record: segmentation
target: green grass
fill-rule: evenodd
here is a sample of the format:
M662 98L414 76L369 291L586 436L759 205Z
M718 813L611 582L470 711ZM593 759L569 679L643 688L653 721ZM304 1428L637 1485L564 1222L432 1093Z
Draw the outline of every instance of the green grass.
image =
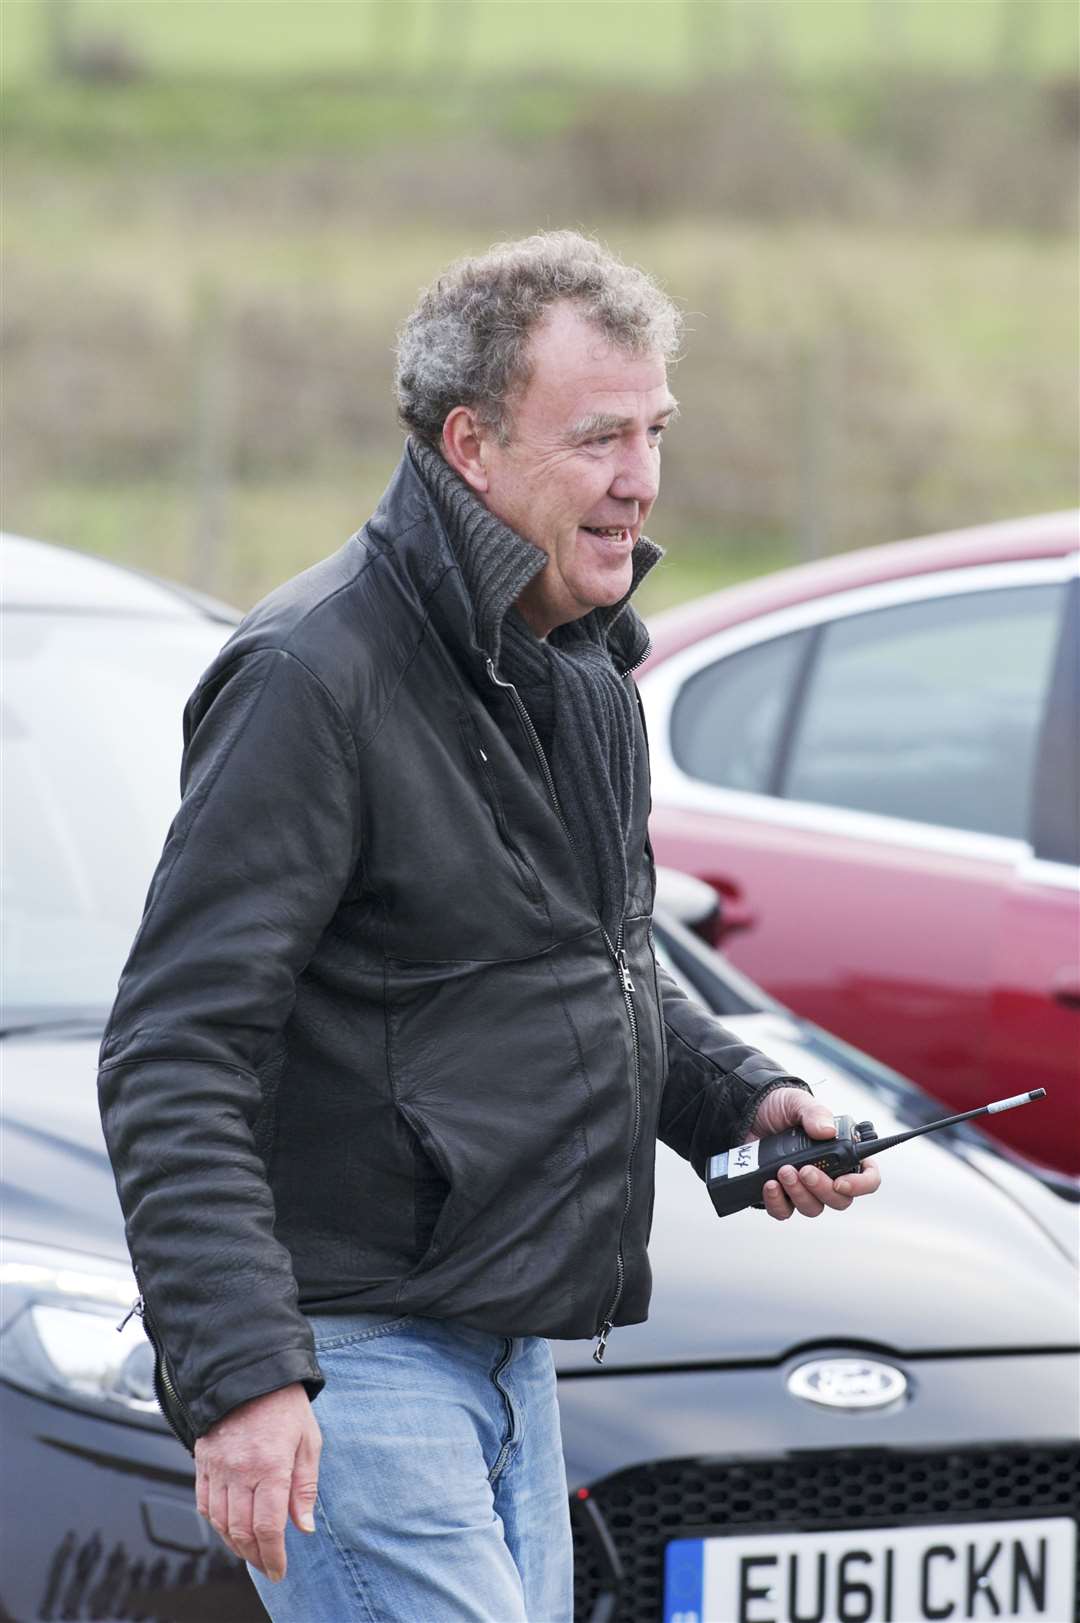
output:
M331 553L368 517L381 493L393 464L378 462L338 462L296 478L279 477L256 482L237 481L230 488L225 507L228 543L209 571L196 562L194 496L183 481L166 479L108 480L49 480L20 509L17 522L6 512L2 522L13 531L62 542L112 561L197 586L245 610L285 579ZM642 586L639 603L647 614L797 561L793 545L775 536L737 536L718 542L715 536L689 534L671 543L663 561Z
M707 73L760 69L801 78L893 62L915 68L981 75L1011 63L1019 72L1070 72L1077 62L1077 13L1070 0L71 0L71 35L78 44L121 47L134 66L158 77L260 77L441 78L445 81L551 75L607 84L677 85ZM47 72L50 0L3 0L3 77L9 85L39 81Z
M83 82L18 83L4 90L0 115L8 157L47 158L89 167L100 161L138 160L141 165L230 165L245 161L259 164L303 156L347 156L351 161L404 144L427 142L444 148L454 140L478 134L473 103L459 95L423 97L413 87L378 84L358 88L350 82L314 83L246 76L236 80L180 77L104 87ZM580 111L580 92L566 84L497 90L485 96L484 129L498 139L527 144L570 127Z
M662 561L643 582L635 601L642 612L648 615L728 586L800 562L793 540L766 533L757 536L729 534L719 541L715 536L685 535L672 541ZM657 535L663 533L663 517L658 511Z
M4 298L11 329L5 393L5 525L198 583L244 606L336 545L369 514L399 451L390 398L392 334L423 283L455 254L477 245L476 232L378 226L343 211L287 230L259 196L217 209L149 184L144 193L76 188L69 208L16 187L5 201L11 253ZM819 353L827 372L829 419L819 455L826 548L866 544L932 529L1076 504L1078 265L1071 240L891 232L838 225L781 229L668 220L647 228L601 219L592 223L614 248L647 264L686 300L693 329L673 384L686 409L669 442L654 532L670 556L646 588L651 608L796 559L804 426L798 403L801 355ZM196 496L192 486L193 312L209 284L224 314L225 363L233 407L223 556L195 579ZM282 344L271 410L245 380L260 356L233 336L253 310ZM304 411L334 389L343 406L312 435Z
M183 167L217 168L319 157L356 162L388 150L433 146L446 155L461 141L464 165L488 142L528 164L547 137L583 129L612 148L613 159L648 171L650 149L684 169L695 160L685 144L719 104L726 77L746 96L780 97L805 128L869 146L895 138L876 129L883 90L906 106L907 76L939 79L957 126L933 137L948 146L970 119L972 86L986 82L986 95L1009 98L1016 145L1025 143L1017 119L1046 116L1044 103L1080 71L1080 10L1069 0L0 0L0 121L7 161ZM50 72L50 18L68 17L68 51L81 73ZM902 139L922 142L918 118Z
M78 41L115 35L144 72L126 84L48 80L42 67L46 0L0 0L4 85L5 524L203 585L243 605L337 545L370 512L400 446L390 400L392 335L425 284L453 257L540 225L580 225L660 276L689 312L688 355L673 379L686 411L670 442L655 532L670 554L644 591L650 608L794 560L811 485L824 495L816 526L828 549L1076 503L1078 269L1068 204L1056 200L1074 159L1056 125L1069 111L1060 86L941 81L926 101L903 79L885 96L876 70L895 60L958 74L1000 69L1011 27L1030 71L1066 75L1075 60L1075 9L1052 0L781 0L550 4L479 1L455 14L467 47L437 80L432 41L452 12L423 0L392 12L361 4L248 0L73 0ZM233 402L220 447L227 485L222 556L208 566L196 556L197 499L191 483L202 308L217 308L220 373ZM770 29L796 91L772 100L745 79L730 93L646 94L709 67L764 70ZM837 157L827 132L804 194L755 216L756 185L787 174L825 129L847 145ZM747 164L747 203L717 204L674 189L693 163L692 178ZM830 218L816 217L815 176L827 201L835 161L859 183ZM916 155L887 167L879 136L897 118ZM715 123L693 149L703 112L740 106L742 123ZM558 211L576 162L591 179Z

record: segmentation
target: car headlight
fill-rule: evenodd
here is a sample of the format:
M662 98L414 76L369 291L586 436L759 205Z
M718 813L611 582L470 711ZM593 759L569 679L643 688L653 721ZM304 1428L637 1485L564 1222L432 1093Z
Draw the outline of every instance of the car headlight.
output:
M154 1394L152 1350L137 1315L117 1329L138 1293L131 1268L107 1259L21 1241L5 1241L0 1262L2 1301L0 1340L0 1379L39 1396L159 1427L163 1424Z

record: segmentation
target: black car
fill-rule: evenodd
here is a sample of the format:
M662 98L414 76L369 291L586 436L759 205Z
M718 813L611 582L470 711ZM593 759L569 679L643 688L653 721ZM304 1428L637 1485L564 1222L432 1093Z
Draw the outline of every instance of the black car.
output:
M916 1619L1028 1618L1067 1623L1076 1616L1080 1449L1076 1206L967 1127L902 1145L883 1162L883 1191L847 1215L777 1224L755 1210L719 1221L693 1172L661 1146L652 1252L656 1286L649 1323L615 1331L602 1370L585 1342L556 1344L575 1536L577 1619L612 1623L916 1623ZM0 1413L2 1435L0 1620L159 1620L164 1623L241 1623L264 1615L244 1570L194 1511L192 1460L166 1430L154 1400L151 1352L129 1308L135 1294L114 1187L97 1119L96 1046L176 797L181 703L231 626L230 613L170 587L63 550L11 539L5 543L4 812L4 1158ZM669 916L657 915L657 949L695 995L742 1035L804 1077L830 1105L889 1133L945 1112L900 1078L773 1003Z

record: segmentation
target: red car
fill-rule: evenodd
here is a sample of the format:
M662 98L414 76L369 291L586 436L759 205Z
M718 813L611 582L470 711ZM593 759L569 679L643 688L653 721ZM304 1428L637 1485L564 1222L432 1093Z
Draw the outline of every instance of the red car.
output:
M654 799L652 835L657 860L707 879L722 897L717 935L733 962L795 1010L887 1062L960 1111L1038 1085L1049 1091L1043 1107L990 1118L990 1129L1018 1151L1052 1168L1080 1174L1080 517L1066 512L868 549L770 575L657 617L641 685L652 744Z

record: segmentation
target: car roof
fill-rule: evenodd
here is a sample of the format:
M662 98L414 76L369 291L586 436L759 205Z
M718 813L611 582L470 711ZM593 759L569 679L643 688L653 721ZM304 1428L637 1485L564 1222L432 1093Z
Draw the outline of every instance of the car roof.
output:
M5 533L0 538L0 593L5 609L36 609L161 617L190 620L211 619L233 624L238 617L235 611L211 598L144 573L62 546Z
M1068 510L1044 515L1015 519L842 553L802 565L791 567L722 590L651 617L652 651L643 671L710 633L798 603L881 582L958 568L1068 555L1080 548L1080 511Z

